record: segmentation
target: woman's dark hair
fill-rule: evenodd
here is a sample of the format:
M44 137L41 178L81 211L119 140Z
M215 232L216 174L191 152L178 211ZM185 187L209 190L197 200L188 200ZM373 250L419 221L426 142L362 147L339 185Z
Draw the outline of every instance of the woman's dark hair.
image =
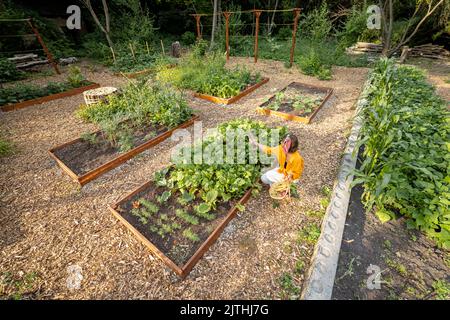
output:
M289 150L287 151L290 153L296 152L298 149L298 138L294 134L288 133L290 134L287 134L286 138L289 138L291 141L291 145Z

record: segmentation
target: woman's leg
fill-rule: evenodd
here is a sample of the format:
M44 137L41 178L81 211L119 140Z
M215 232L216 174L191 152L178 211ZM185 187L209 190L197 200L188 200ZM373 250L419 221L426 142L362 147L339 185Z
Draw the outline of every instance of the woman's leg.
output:
M278 168L274 168L274 169L268 171L264 174L261 177L262 182L265 184L272 185L273 183L280 182L284 180L284 176L283 174L278 172Z

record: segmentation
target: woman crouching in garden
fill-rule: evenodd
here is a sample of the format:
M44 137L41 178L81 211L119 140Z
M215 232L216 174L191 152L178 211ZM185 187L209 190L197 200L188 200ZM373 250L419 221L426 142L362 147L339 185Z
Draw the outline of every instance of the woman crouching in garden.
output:
M267 146L257 143L254 137L250 137L250 144L257 146L264 152L269 155L274 155L278 162L277 167L268 171L261 176L261 180L265 184L271 185L275 183L284 181L295 182L300 178L304 168L304 161L298 150L298 138L292 134L288 134L280 146L272 147Z

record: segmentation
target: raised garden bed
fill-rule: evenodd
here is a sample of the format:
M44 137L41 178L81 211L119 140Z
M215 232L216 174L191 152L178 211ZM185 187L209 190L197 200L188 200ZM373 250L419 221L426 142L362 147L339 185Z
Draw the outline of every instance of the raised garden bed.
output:
M237 101L243 97L249 94L261 86L269 81L269 78L263 78L260 82L248 85L247 88L242 91L237 95L233 97L227 99L199 93L194 93L195 97L210 101L214 103L220 104L224 104L226 105L231 104Z
M0 107L2 111L6 112L20 109L34 105L44 103L50 101L67 97L79 94L87 90L94 89L100 87L100 85L96 83L91 83L81 87L75 88L62 92L45 96L16 103L3 105Z
M151 180L135 190L114 205L110 207L111 212L147 247L178 275L183 278L187 276L198 261L216 240L227 225L237 214L238 206L246 204L251 195L251 189L247 191L239 201L222 201L217 204L217 208L212 213L215 218L210 220L199 218L184 206L180 205L176 199L182 195L178 191L162 204L157 196L169 190L165 187L159 187ZM139 203L143 199L159 206L158 212L154 212L145 224L140 221L138 216L134 215L132 211L142 207ZM180 210L185 210L184 212L198 220L196 225L188 222L180 217ZM173 230L161 235L161 230L161 225L167 226ZM194 199L190 206L198 205L201 201ZM185 235L186 230L190 230L191 237Z
M333 88L328 88L304 84L297 82L292 82L257 108L256 111L261 114L268 115L272 115L293 121L309 124L312 120L330 97L333 92Z
M93 134L98 141L94 144L81 138L65 143L49 150L49 154L68 175L82 186L90 181L120 165L138 154L170 137L174 130L187 127L193 124L199 117L194 115L191 119L170 130L162 126L157 127L150 126L136 132L133 137L133 148L127 152L121 154L116 147L114 147L102 136L102 132L98 131Z

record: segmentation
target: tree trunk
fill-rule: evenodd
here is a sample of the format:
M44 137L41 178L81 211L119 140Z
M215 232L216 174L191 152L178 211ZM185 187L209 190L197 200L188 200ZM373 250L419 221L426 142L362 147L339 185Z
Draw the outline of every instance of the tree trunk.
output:
M269 29L269 34L270 36L273 30L274 22L274 20L276 12L274 11L272 15L271 24L270 22ZM280 0L276 0L274 8L274 10L277 10L278 5L279 1Z
M211 50L214 45L214 37L215 35L217 22L218 0L214 0L213 7L213 19L211 37L210 48Z
M110 19L109 12L106 0L102 0L103 7L105 15L106 26L104 27L99 20L93 8L90 0L81 0L81 1L86 7L91 14L95 22L102 32L104 33L108 43L109 47L111 48L113 47L113 43L110 37Z
M389 56L389 54L391 47L392 30L393 26L393 5L392 0L387 0L387 13L384 9L384 18L383 20L385 31L383 34L384 39L383 40L383 47L382 54L385 56Z

